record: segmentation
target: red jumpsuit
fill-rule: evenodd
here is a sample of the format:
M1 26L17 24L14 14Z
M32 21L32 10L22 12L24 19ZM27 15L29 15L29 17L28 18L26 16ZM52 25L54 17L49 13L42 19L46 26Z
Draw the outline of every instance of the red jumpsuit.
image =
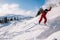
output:
M43 12L39 21L40 24L42 20L44 17L44 24L47 22L46 13Z
M42 20L44 17L44 24L46 24L47 20L46 16L47 12L51 10L51 7L49 10L45 9L42 13L41 17L39 21L40 24Z

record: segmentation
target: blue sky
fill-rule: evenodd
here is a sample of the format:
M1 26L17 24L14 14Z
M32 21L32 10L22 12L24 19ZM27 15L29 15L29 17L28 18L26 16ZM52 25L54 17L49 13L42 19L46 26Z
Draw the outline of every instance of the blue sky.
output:
M35 16L40 7L45 4L46 0L0 0L0 13L3 13L1 14L0 15L15 14L17 14L20 15L18 14L22 15L26 15Z
M20 8L27 10L32 10L36 8L40 8L45 2L45 0L6 0L2 3L8 3L13 4L11 3L16 3L20 5Z

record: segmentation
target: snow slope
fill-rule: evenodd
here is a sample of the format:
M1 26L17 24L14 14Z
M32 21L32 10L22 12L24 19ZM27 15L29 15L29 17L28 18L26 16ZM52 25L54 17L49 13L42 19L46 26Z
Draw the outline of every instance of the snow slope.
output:
M11 23L11 24L6 27L0 28L0 40L49 40L47 39L51 40L55 38L49 39L53 36L49 36L54 34L53 33L55 34L57 31L60 31L60 6L58 7L56 7L52 9L53 10L48 13L50 14L47 14L48 21L47 24L49 25L43 25L43 24L42 22L39 26L38 21L40 16L34 18L30 20L27 20L23 22L19 22L15 21Z

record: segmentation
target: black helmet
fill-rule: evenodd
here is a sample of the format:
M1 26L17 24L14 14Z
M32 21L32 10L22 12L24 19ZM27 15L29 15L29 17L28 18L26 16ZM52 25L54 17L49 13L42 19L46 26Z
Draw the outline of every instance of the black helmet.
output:
M45 11L48 11L48 9L45 9Z

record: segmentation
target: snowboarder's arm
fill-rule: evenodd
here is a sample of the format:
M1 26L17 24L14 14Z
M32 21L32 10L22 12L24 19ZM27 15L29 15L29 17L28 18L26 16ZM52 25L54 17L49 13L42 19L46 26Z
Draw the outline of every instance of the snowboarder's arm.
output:
M43 9L41 7L40 9L37 13L36 17L42 13Z
M36 17L42 13L39 11L38 12L36 16Z
M48 10L49 12L52 8L51 6L50 9Z

